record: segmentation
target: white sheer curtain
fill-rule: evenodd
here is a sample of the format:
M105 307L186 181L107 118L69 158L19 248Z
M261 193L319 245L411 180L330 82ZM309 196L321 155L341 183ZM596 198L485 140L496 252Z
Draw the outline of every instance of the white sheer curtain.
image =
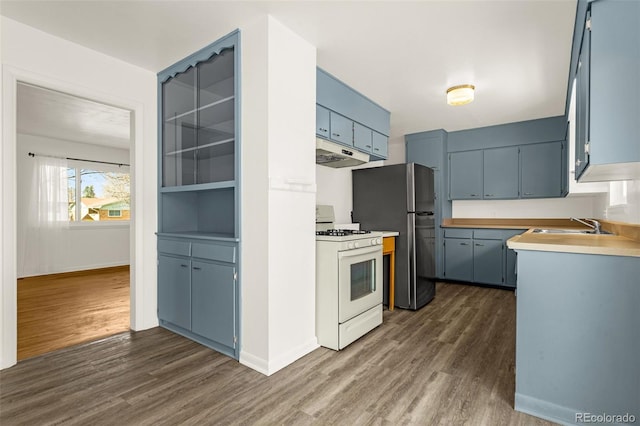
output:
M23 238L22 242L23 252L18 264L18 276L25 276L51 273L60 271L60 260L65 250L64 230L69 227L69 208L67 160L42 156L35 156L31 163L33 167L28 194L25 195L21 208L18 212L20 226L18 238Z

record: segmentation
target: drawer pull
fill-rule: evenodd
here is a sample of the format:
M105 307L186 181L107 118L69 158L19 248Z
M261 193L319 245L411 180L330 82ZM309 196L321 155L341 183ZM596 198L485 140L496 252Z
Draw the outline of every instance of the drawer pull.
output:
M193 270L201 270L201 268L199 267L193 267Z
M184 264L179 265L184 268L188 267L188 265Z
M460 243L460 245L461 245L465 246L470 244L466 243Z

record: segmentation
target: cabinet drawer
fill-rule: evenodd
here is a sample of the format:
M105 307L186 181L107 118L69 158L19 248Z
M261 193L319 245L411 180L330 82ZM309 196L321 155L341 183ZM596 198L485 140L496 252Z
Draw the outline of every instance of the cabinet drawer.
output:
M485 239L502 240L503 236L503 232L500 230L481 229L477 229L473 231L473 237L476 239Z
M444 237L447 238L462 238L471 239L473 236L473 230L471 229L445 229L444 232Z
M236 259L235 246L231 246L215 244L193 243L192 248L192 257L212 260L229 263L235 263Z
M162 239L158 239L157 246L158 252L163 253L184 256L190 256L190 242L186 241L182 241Z

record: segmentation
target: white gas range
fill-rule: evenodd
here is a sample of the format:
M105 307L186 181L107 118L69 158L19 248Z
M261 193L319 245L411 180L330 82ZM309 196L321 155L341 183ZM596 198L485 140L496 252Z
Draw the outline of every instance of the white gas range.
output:
M316 333L320 345L336 350L342 349L382 323L382 233L348 229L333 229L334 217L332 206L317 206L316 220Z

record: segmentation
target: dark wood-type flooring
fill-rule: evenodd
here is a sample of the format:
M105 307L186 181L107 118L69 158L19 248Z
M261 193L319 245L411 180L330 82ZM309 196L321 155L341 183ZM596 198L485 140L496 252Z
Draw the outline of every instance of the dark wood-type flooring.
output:
M417 313L399 309L384 312L385 323L339 353L322 347L268 378L229 358L161 328L137 332L126 332L100 341L69 348L26 360L0 373L0 422L3 426L62 424L93 425L166 425L285 424L394 425L401 424L424 425L544 425L545 421L514 411L515 297L511 291L452 284L438 284L436 299Z
M18 340L18 348L17 359L21 360L77 344L99 339L129 330L130 320L130 277L129 266L117 267L31 277L19 279L17 284Z

